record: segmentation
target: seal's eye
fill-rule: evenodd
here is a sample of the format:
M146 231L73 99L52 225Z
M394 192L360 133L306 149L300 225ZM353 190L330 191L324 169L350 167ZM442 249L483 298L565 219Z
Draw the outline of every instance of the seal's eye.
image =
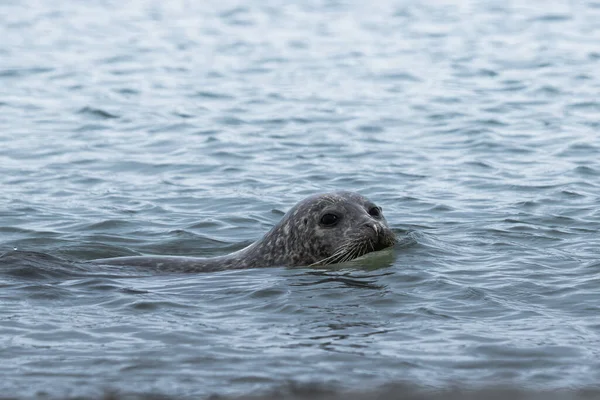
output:
M375 207L371 207L368 212L369 214L370 215L377 218L381 216L382 209L379 207L373 206Z
M320 223L325 226L332 226L336 224L339 220L339 218L336 214L327 213L322 216L320 220Z

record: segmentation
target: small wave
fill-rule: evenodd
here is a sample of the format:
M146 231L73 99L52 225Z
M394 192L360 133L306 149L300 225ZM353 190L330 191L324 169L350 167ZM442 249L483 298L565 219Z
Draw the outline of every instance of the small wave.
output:
M119 118L119 116L108 112L109 111L101 110L103 109L94 108L86 106L79 110L78 113L92 117L103 119L114 119Z
M139 271L126 270L107 266L103 266L74 261L39 252L15 250L7 252L0 255L0 274L15 279L30 281L63 280L85 277L101 276L110 277L115 277L128 276L132 274L139 275Z

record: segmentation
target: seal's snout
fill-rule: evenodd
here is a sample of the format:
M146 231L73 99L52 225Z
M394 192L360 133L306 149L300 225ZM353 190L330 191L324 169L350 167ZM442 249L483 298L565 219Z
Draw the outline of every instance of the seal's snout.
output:
M365 227L365 232L368 232L371 242L375 251L380 250L392 246L395 242L395 235L388 229L376 221L368 221L363 224L364 229Z
M371 221L364 224L364 226L369 234L375 250L379 250L389 246L389 239L387 234L385 228L378 223L379 222Z
M373 231L375 237L379 237L382 230L382 228L375 222L371 221L363 224L363 226Z

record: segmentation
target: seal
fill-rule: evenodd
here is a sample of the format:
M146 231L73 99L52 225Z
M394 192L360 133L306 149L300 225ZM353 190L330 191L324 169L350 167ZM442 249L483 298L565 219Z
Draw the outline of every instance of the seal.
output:
M98 264L142 267L175 272L206 272L222 270L278 266L305 266L326 265L349 261L371 252L380 250L392 246L396 241L396 237L387 224L380 207L356 192L341 191L310 196L297 204L284 215L280 222L276 225L260 239L247 247L231 254L212 258L204 258L165 256L140 256L100 259L91 261Z

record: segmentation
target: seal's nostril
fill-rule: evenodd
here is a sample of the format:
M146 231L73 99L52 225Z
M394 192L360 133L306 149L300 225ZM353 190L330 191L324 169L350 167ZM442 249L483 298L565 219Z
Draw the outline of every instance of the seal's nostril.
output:
M376 236L380 235L379 234L379 228L377 224L376 223L368 222L363 225L373 230L374 231Z

